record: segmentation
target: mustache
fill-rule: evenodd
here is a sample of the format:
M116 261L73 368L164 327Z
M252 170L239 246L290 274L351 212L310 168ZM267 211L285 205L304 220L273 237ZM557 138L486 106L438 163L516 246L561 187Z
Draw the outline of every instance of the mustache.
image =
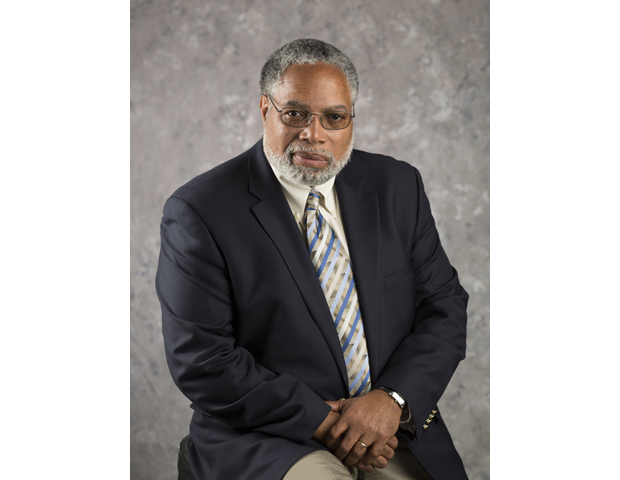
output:
M311 153L315 153L324 156L330 160L330 162L334 162L335 158L332 152L328 150L321 149L300 144L289 144L284 153L290 161L291 154L295 151L305 151Z

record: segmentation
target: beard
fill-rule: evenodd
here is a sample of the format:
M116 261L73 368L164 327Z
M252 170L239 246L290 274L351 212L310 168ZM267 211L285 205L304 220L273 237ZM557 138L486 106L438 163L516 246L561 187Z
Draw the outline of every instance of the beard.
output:
M264 129L263 140L263 148L266 156L269 162L278 173L285 179L293 183L312 187L323 184L338 174L346 165L350 160L353 147L353 135L349 145L342 158L336 159L331 151L308 146L300 143L292 143L288 145L285 151L282 155L277 154L269 147L268 136L266 129ZM296 151L303 151L320 154L328 159L328 165L324 168L315 168L298 165L292 162L292 154Z

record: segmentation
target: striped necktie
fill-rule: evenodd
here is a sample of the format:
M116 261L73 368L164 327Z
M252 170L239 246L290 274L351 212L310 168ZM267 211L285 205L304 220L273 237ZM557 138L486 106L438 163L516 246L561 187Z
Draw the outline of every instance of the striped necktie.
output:
M315 189L311 189L306 205L305 222L309 251L338 334L347 370L350 396L354 397L367 392L371 387L367 347L356 287L350 262L335 233L319 210L319 204L322 194Z

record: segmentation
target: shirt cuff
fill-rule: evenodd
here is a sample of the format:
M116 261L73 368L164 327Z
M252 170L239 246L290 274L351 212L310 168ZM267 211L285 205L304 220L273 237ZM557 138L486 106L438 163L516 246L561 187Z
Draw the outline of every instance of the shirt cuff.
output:
M407 403L402 412L400 422L400 427L404 429L408 430L413 433L415 433L415 424L410 407Z

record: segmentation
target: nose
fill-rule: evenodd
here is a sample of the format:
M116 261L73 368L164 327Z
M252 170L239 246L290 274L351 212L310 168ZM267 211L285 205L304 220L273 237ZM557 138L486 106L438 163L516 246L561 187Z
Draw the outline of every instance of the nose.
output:
M322 125L320 121L318 116L313 116L311 123L308 126L304 127L300 133L300 139L305 140L312 144L317 143L324 143L327 139L327 131Z

